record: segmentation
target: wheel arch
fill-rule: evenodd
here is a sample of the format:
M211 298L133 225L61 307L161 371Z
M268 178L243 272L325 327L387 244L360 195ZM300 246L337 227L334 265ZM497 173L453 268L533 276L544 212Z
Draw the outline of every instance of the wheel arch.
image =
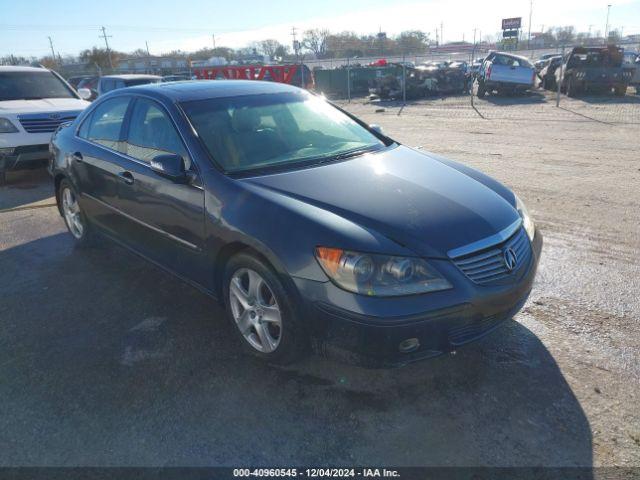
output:
M229 260L240 253L246 253L254 256L265 263L270 266L289 290L297 295L297 290L294 283L283 264L274 253L270 251L265 247L255 245L251 242L243 240L235 240L228 243L221 248L217 254L214 261L214 292L220 303L224 305L225 301L223 291L223 282L226 266Z

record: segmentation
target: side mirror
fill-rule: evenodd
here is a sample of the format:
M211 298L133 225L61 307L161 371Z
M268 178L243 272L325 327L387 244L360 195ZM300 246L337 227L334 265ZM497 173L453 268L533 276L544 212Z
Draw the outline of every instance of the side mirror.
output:
M369 127L371 130L381 135L383 135L383 132L382 127L376 124L370 124Z
M90 89L86 88L81 88L77 90L77 92L81 99L86 100L90 100L92 96L92 93Z
M149 164L152 170L161 175L176 181L188 178L187 177L184 159L180 155L174 154L165 154L154 157Z

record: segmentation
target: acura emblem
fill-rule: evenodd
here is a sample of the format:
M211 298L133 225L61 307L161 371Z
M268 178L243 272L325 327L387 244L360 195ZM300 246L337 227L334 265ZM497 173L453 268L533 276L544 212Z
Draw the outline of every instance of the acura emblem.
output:
M508 271L512 271L516 266L517 262L517 256L515 252L512 248L509 248L504 251L503 257L504 259L504 263Z

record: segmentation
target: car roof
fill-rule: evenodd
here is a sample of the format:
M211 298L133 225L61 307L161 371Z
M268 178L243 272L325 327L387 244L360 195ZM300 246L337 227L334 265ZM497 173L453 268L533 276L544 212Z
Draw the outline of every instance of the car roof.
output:
M142 74L122 74L120 75L107 75L100 77L107 79L121 79L125 80L146 79L161 79L162 77L154 75Z
M114 91L118 92L133 92L150 95L156 97L163 97L175 102L180 102L218 98L289 92L299 92L303 89L283 83L252 80L189 80L185 81L141 85Z
M49 70L45 68L38 67L24 66L0 66L0 72L49 72Z

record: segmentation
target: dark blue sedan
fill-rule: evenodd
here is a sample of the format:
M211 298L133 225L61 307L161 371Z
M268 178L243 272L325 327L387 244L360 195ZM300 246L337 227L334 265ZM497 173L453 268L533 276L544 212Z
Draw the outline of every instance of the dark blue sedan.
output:
M469 167L402 145L317 96L286 84L252 81L199 81L140 86L115 91L97 100L72 123L58 129L52 140L52 172L59 209L77 245L87 244L98 235L107 236L222 301L232 325L246 350L270 362L289 362L315 345L370 365L399 365L449 351L480 337L512 318L525 302L531 290L543 241L520 199L499 182Z

